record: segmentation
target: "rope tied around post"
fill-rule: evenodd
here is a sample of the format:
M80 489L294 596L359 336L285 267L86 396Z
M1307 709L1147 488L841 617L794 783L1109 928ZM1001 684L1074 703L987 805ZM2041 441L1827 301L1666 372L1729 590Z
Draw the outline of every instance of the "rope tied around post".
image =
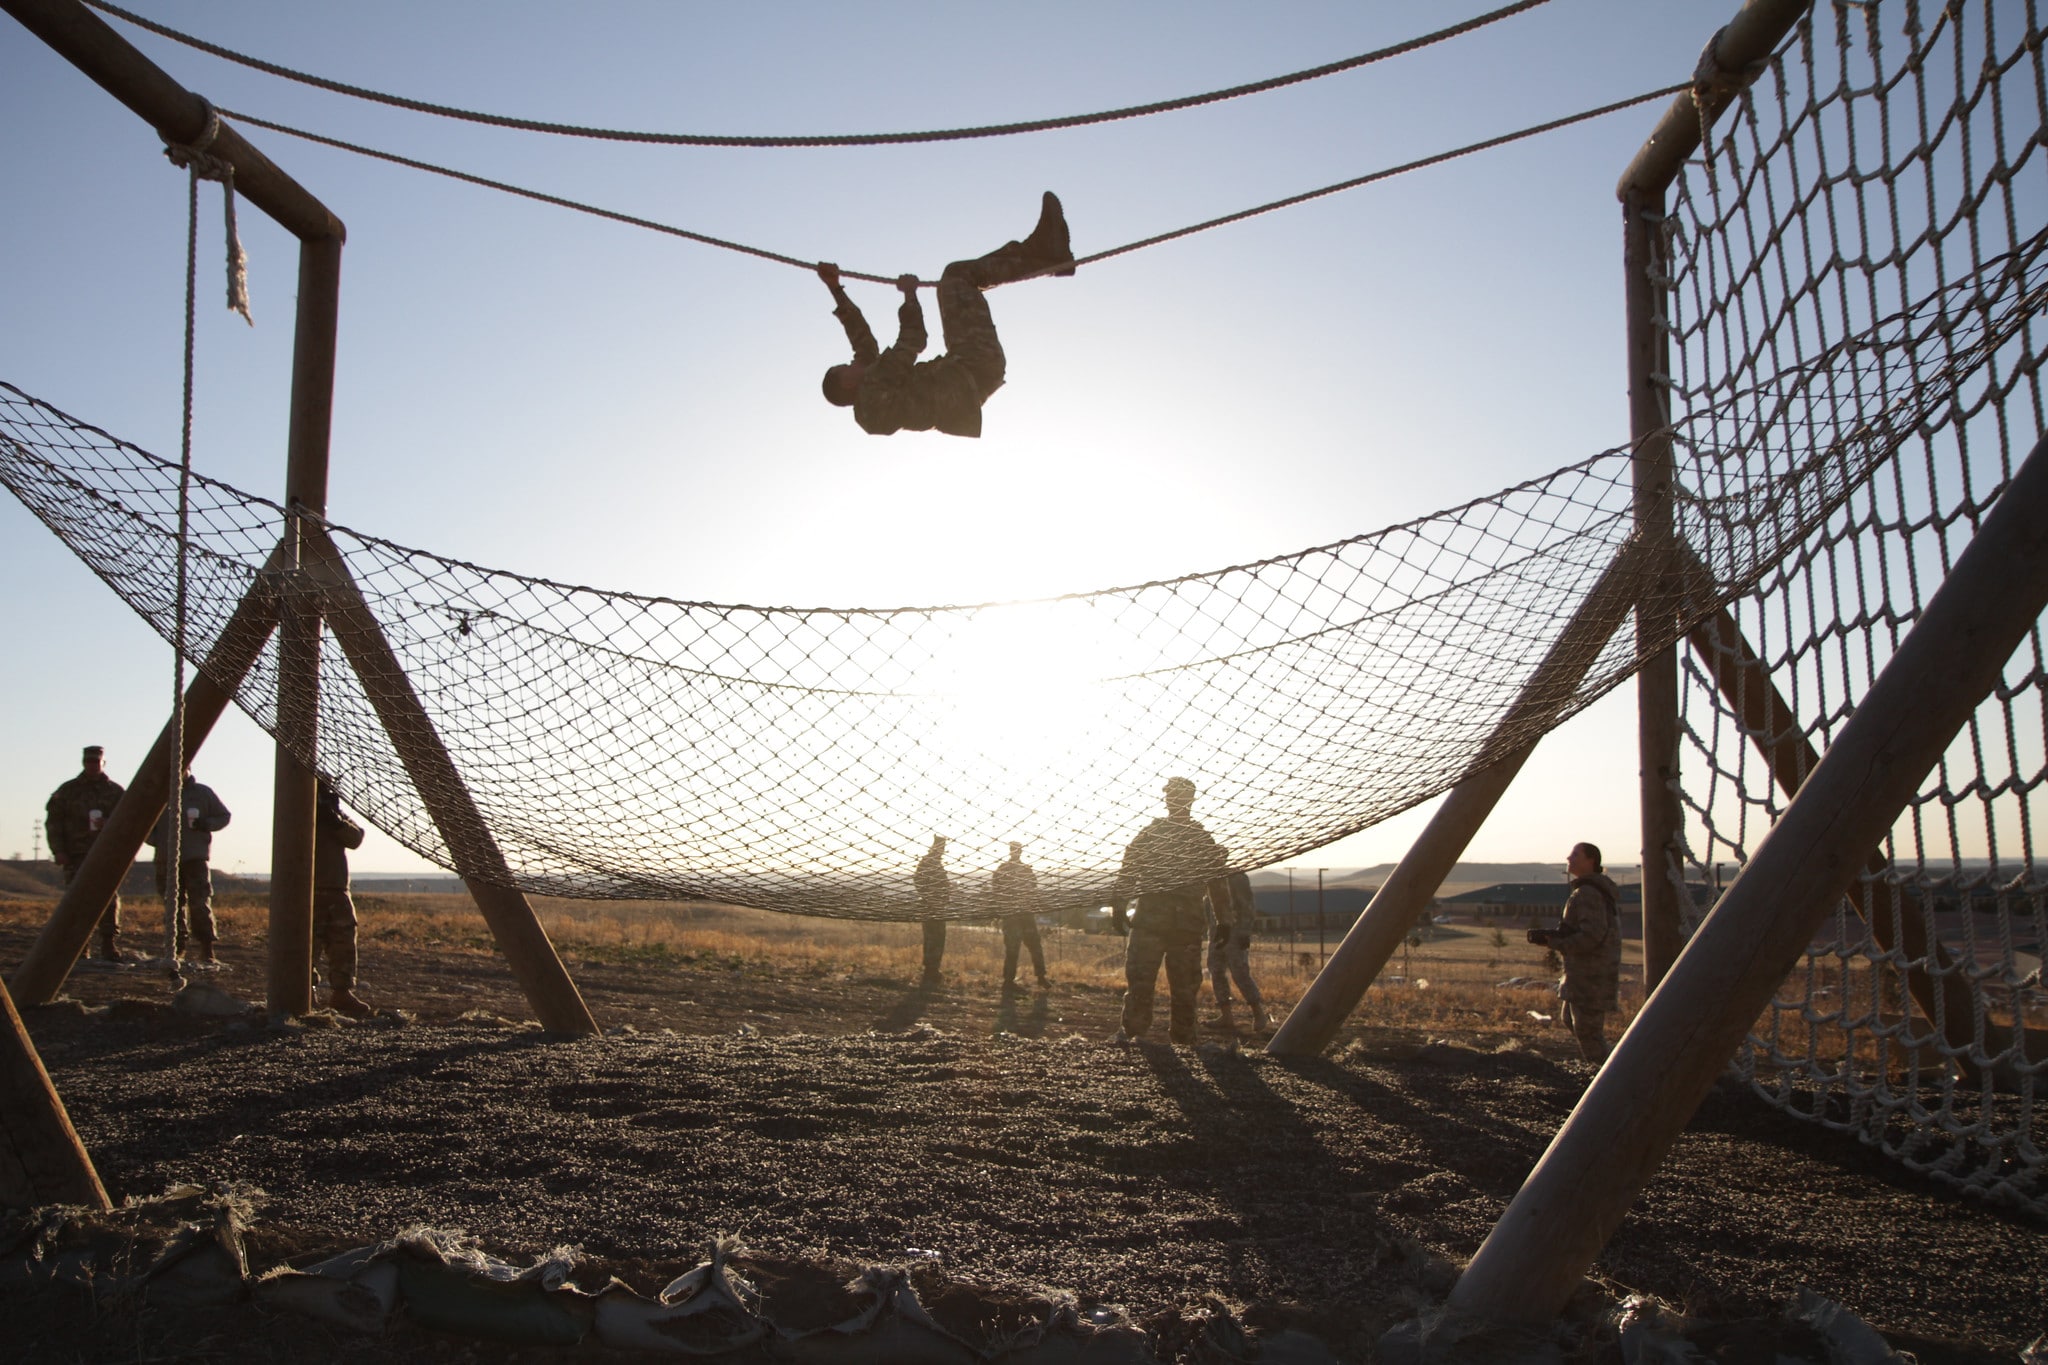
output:
M201 96L206 114L206 122L199 137L189 144L165 139L164 154L173 166L187 171L191 179L192 193L196 202L197 184L201 179L223 184L227 271L227 307L253 326L247 290L247 256L239 240L236 218L233 163L211 154L211 149L223 124L218 110Z

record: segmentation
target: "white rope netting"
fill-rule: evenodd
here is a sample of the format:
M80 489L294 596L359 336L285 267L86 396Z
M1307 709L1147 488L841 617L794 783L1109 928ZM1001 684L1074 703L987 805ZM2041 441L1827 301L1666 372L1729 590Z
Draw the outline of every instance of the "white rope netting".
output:
M1729 642L1685 656L1683 786L1690 868L1667 871L1723 883L1769 830L1789 797L1764 750L1823 752L1912 624L1983 513L2044 431L2041 356L2048 332L2037 281L2048 211L2048 90L2036 4L1981 0L1947 5L1822 5L1742 97L1673 189L1663 235L1670 261L1671 409L1730 413L1732 426L1681 430L1678 477L1720 536L1741 540L1777 525L1750 515L1809 488L1832 500L1819 528L1730 605L1753 662L1734 697L1715 678L1738 659ZM1794 1112L1861 1135L1921 1172L2048 1213L2040 1092L2048 1062L2048 997L2041 980L2048 883L2035 853L2048 775L2048 680L2038 628L1899 821L1859 892L1870 921L1846 900L1751 1037L1738 1066L1758 1093ZM1844 443L1791 489L1726 453L1743 445L1740 395L1756 394L1756 413L1784 400L1773 421L1839 420L1838 401L1891 412L1892 388L1979 352L1941 403L1921 406L1861 453ZM1908 369L1836 359L1880 319L1904 314L1896 330ZM1788 392L1782 378L1816 365L1848 385ZM1761 723L1752 707L1773 687L1784 708Z

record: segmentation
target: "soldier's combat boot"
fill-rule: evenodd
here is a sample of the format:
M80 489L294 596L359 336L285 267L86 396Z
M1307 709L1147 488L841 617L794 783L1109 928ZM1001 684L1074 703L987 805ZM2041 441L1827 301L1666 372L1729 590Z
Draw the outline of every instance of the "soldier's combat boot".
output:
M1262 1001L1252 1001L1253 1020L1255 1029L1261 1032L1271 1030L1271 1021Z
M374 1015L375 1011L373 1007L355 995L349 988L337 987L329 991L328 1007L347 1016L360 1019L368 1018Z
M214 944L210 941L198 943L192 961L202 965L218 965Z
M1020 244L1023 252L1041 264L1062 264L1063 268L1052 271L1056 276L1069 277L1075 274L1069 231L1059 199L1052 191L1046 191L1043 196L1041 216L1033 230Z
M1230 1033L1235 1034L1237 1030L1233 1002L1226 1000L1217 1001L1220 1026Z

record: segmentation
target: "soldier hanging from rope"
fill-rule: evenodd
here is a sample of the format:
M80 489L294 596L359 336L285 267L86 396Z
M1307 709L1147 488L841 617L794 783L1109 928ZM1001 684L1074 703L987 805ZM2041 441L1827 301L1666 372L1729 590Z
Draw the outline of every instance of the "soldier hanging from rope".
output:
M956 436L977 437L981 434L981 406L1004 382L1005 358L982 290L1047 272L1069 276L1074 274L1068 229L1057 196L1047 191L1038 224L1028 236L973 260L953 262L946 267L936 288L946 353L929 361L916 360L928 341L915 276L906 274L897 281L902 294L897 341L881 352L862 314L840 286L838 265L822 263L815 268L835 299L835 310L854 352L853 361L830 368L823 378L824 397L836 406L853 407L856 423L869 434L886 435L902 430L936 430Z

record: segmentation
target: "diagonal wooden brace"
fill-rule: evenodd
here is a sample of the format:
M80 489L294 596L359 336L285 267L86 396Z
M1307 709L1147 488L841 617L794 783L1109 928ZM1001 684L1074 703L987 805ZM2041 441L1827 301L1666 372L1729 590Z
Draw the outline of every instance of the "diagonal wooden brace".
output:
M544 1028L563 1034L594 1034L600 1030L523 893L517 887L497 843L397 657L334 544L322 529L305 528L303 569L321 593L328 626L352 666L504 956Z
M170 765L176 744L175 717L163 729L75 873L51 917L8 983L16 1001L27 1006L48 1003L62 986L145 841L165 809L171 787ZM290 560L283 545L273 554L237 607L186 691L184 749L188 758L198 750L267 642L278 618L276 575Z
M1655 565L1649 543L1634 536L1622 546L1501 719L1484 753L1497 753L1500 745L1515 746L1468 774L1451 792L1267 1045L1270 1055L1314 1056L1327 1047L1424 911L1447 875L1532 752L1536 741L1520 738L1534 728L1547 727L1567 703L1636 603L1641 582Z
M1819 756L1802 729L1795 712L1776 687L1763 660L1751 649L1737 622L1725 607L1704 614L1697 609L1719 596L1715 580L1688 545L1679 549L1679 568L1698 621L1687 634L1691 646L1771 770L1778 787L1787 798L1793 797L1819 763ZM1916 963L1933 963L1932 975L1924 966L1909 967L1904 974L1908 991L1925 1019L1939 1029L1966 1072L1976 1077L1987 1069L1968 1060L1977 1048L1975 1002L1958 963L1939 940L1930 937L1922 917L1910 913L1894 919L1868 905L1868 878L1882 877L1891 865L1881 854L1873 853L1845 895L1882 949ZM1985 1018L1981 1053L1992 1060L1988 1068L1994 1081L2011 1088L2019 1079L2007 1055L2014 1040L2013 1029Z
M57 1203L88 1206L104 1211L111 1208L110 1200L5 987L0 985L0 1208L30 1208Z
M1448 1306L1482 1320L1547 1321L1562 1309L1783 981L1968 717L1999 682L2007 662L2048 607L2048 440L2042 441L2020 467L1857 708L1624 1036L1457 1283Z

